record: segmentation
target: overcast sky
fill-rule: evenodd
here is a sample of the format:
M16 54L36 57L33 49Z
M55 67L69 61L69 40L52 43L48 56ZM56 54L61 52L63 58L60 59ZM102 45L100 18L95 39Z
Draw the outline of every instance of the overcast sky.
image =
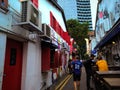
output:
M91 9L92 17L93 29L94 31L95 29L95 24L96 16L97 4L98 0L90 0L91 4Z

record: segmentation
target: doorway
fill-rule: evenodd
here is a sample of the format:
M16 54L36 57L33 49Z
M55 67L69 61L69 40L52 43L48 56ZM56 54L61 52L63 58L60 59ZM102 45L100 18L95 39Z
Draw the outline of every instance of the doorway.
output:
M2 90L21 90L21 80L22 64L22 42L17 41L12 39L7 39L6 48L5 59L4 70L3 79Z

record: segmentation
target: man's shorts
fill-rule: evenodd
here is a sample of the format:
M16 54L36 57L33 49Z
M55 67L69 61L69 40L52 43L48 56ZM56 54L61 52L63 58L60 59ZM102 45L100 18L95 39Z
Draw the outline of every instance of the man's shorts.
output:
M80 81L81 77L81 74L77 74L73 73L73 81Z

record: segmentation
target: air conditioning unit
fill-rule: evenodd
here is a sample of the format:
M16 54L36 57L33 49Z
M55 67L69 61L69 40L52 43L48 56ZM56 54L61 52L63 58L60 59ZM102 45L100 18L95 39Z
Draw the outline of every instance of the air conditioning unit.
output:
M36 30L37 32L38 30L42 32L41 29L41 14L34 4L30 1L32 0L23 1L25 0L21 1L22 5L22 14L21 21L20 25L24 28L28 30L32 31Z
M39 36L42 38L46 39L50 39L51 37L51 32L50 27L46 24L42 24L42 31L43 33Z

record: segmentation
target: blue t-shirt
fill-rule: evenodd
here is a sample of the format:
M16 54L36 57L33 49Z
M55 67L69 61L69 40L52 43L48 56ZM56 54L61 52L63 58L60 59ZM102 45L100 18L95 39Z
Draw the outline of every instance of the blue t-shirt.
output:
M81 72L82 62L79 60L74 60L76 61L72 61L72 63L71 63L73 67L73 73L78 74L82 73Z

